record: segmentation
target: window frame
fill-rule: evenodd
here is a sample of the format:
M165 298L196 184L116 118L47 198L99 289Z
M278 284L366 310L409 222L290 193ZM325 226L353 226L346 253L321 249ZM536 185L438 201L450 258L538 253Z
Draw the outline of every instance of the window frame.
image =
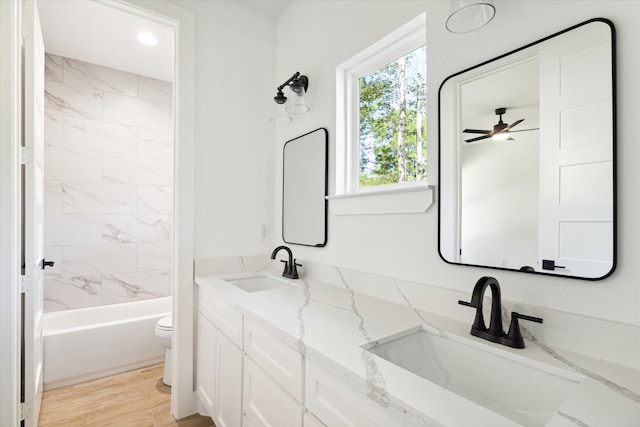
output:
M360 122L359 97L360 91L359 82L361 78L398 59L426 45L426 14L422 13L418 16L359 53L336 68L336 84L337 94L336 123L337 129L336 146L337 150L336 167L336 196L357 195L363 193L387 193L394 190L402 191L410 188L427 186L427 180L389 184L367 187L360 187L359 182L360 169L359 154Z

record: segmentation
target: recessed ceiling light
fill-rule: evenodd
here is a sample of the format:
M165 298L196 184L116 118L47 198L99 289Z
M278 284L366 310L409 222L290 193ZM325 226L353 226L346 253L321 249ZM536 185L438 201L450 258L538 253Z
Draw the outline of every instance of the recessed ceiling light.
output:
M143 44L150 46L154 46L158 44L158 40L157 39L153 34L146 32L142 32L138 34L138 41L139 41Z

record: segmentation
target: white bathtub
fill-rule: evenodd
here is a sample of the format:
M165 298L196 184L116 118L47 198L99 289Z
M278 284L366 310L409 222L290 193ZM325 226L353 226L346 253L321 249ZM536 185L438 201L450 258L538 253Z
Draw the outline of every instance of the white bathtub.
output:
M44 364L44 389L49 390L115 374L150 365L163 362L164 358L164 349L157 341L154 333L157 320L172 313L172 297L165 297L148 300L48 313L43 314Z

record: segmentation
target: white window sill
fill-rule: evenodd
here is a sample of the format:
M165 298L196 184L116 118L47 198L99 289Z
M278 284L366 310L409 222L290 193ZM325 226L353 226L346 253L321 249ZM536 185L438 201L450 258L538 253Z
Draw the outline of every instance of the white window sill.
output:
M412 187L377 190L330 196L325 197L329 202L329 208L334 215L369 215L388 214L421 213L426 212L433 203L434 197L434 186L430 185L421 185Z

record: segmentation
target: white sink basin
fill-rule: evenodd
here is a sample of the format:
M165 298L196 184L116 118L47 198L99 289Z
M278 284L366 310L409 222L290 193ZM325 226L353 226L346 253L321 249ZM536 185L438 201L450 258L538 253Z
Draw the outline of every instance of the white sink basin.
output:
M228 278L224 280L247 292L258 292L272 290L290 286L286 281L265 275L255 275L246 277Z
M472 401L505 417L527 426L544 426L585 377L540 362L530 361L489 345L480 344L451 335L447 338L427 331L421 327L417 327L363 346L367 350L468 400Z

